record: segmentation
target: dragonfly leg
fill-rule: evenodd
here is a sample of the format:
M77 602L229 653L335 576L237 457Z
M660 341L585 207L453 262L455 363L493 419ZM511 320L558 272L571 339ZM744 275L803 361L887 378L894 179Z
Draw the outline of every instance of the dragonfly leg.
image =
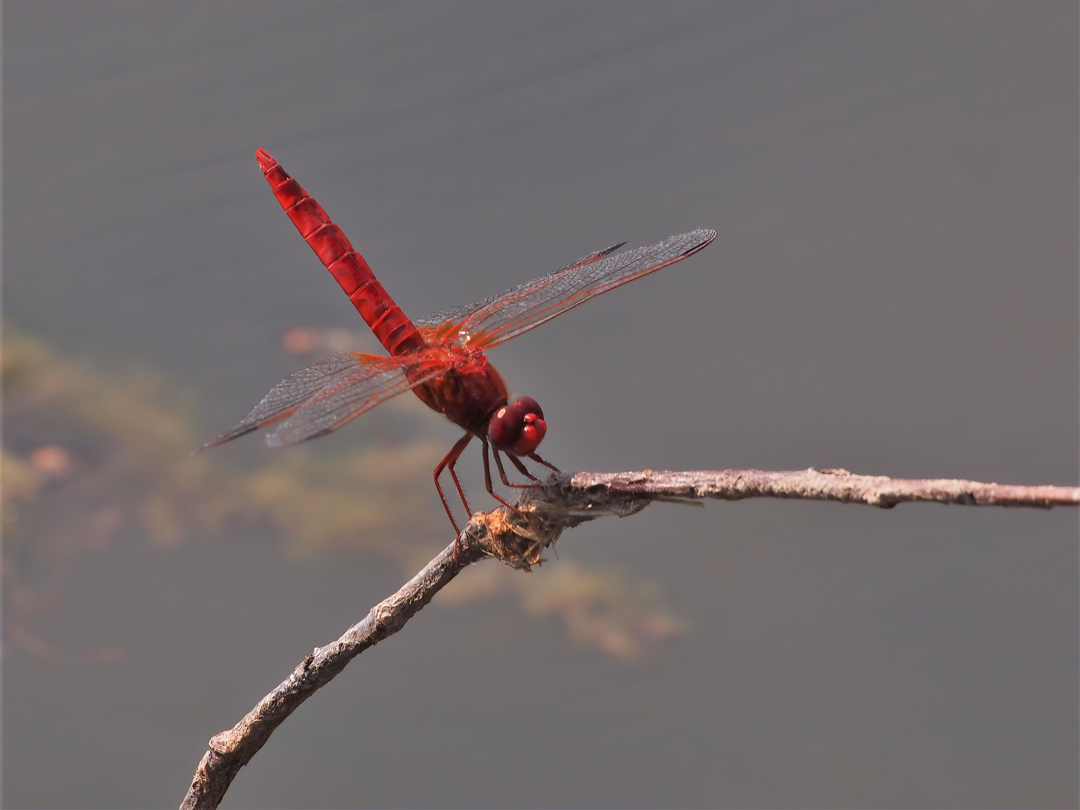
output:
M556 473L562 472L556 467L533 452L528 454L529 458L547 467Z
M513 485L508 479L503 466L499 450L493 446L492 451L500 476L502 483L508 487L512 487Z
M446 512L455 531L455 565L458 561L458 545L461 532L453 516L440 484L439 478L443 470L448 467L451 476L468 514L471 515L471 511L457 476L454 468L459 457L474 435L467 432L452 448L449 452L436 467L433 475L435 485ZM485 467L487 462L485 451Z
M518 470L520 472L533 482L539 483L539 479L530 472L520 460L519 458L511 454L507 454L510 460ZM533 485L529 484L509 484L509 486L514 486L520 488L526 488Z
M498 501L506 507L527 521L527 518L524 513L497 494L494 490L490 473L490 466L488 456L488 442L486 437L481 437L483 444L483 451L485 484L487 491ZM499 456L499 452L496 448L492 447L500 474L503 481L508 486L515 486L508 482Z
M527 488L531 484L515 484L509 481L504 469L501 458L500 451L493 446L492 449L496 464L503 484L511 488ZM538 481L520 462L514 455L507 453L507 457L513 462L518 470L533 481Z

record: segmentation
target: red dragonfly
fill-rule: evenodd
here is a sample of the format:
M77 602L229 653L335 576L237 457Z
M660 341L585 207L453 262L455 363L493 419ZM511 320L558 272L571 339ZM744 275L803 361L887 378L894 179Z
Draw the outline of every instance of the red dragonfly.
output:
M530 397L509 398L506 383L488 361L484 351L533 328L598 295L688 257L711 243L716 231L702 229L671 237L652 246L614 253L623 243L591 254L566 267L479 302L411 321L389 296L368 265L318 203L264 150L258 149L255 156L281 207L350 299L390 356L371 355L349 352L338 354L297 372L280 382L232 429L199 448L200 452L272 424L280 423L266 438L269 447L288 446L332 432L389 398L411 389L424 403L467 431L434 469L434 482L447 514L458 535L460 531L438 479L447 468L467 512L472 513L455 471L456 461L474 436L482 442L485 488L499 503L518 511L493 490L488 457L489 442L502 483L511 488L499 453L504 453L520 473L537 482L520 459L524 457L559 471L535 452L547 429L541 407Z

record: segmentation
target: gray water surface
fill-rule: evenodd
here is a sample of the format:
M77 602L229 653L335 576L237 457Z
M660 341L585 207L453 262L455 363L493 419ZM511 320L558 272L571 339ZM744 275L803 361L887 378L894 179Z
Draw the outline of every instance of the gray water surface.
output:
M514 388L541 401L550 425L542 452L565 470L845 468L867 474L1076 486L1078 471L1077 6L1073 3L79 3L12 0L4 4L4 315L6 321L87 365L151 368L201 395L192 413L206 439L234 423L274 383L306 362L280 350L281 331L296 325L362 328L353 310L283 216L259 173L252 150L265 147L330 211L407 313L417 316L495 293L622 239L641 245L702 226L717 229L717 241L692 259L612 293L498 349L492 357ZM225 807L990 807L1064 807L1078 804L1077 513L907 505L887 512L834 504L763 501L653 507L633 519L601 521L566 536L537 579L574 564L643 592L677 619L682 634L627 661L610 655L506 595L454 604L449 593L299 709L235 781ZM176 806L211 736L235 723L313 647L331 641L405 580L402 569L376 553L333 548L300 559L250 526L221 538L161 547L128 528L103 549L78 556L55 607L35 620L34 631L59 647L119 646L120 661L47 660L8 640L3 666L3 805L34 808ZM434 549L451 539L425 471L419 503ZM250 439L212 462L266 464L277 455ZM361 449L368 416L320 443ZM31 448L29 422L7 419L6 446ZM440 447L453 444L455 428L422 414Z

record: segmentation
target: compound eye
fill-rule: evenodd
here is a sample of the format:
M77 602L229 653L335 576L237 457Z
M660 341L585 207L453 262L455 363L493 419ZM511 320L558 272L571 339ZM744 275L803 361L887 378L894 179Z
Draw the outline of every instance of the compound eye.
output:
M519 397L509 402L492 416L489 422L488 437L497 449L517 456L526 456L535 451L546 433L546 426L540 406L531 397Z

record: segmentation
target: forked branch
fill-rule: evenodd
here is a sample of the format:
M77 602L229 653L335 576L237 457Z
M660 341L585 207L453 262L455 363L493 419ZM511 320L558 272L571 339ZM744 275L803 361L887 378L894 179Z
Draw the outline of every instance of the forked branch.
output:
M603 515L632 515L653 501L698 502L705 497L724 500L765 497L839 501L887 508L911 500L965 505L1043 508L1080 505L1080 487L998 485L959 480L906 480L854 475L843 470L811 470L788 472L745 470L559 475L539 487L525 490L517 506L529 517L528 524L503 508L473 517L460 538L458 565L454 561L454 542L449 545L396 593L375 606L340 638L306 656L288 678L263 699L235 727L212 737L180 808L217 808L237 773L267 741L272 733L304 700L339 674L352 658L397 631L465 567L489 555L522 569L539 562L543 550L555 542L564 530Z

